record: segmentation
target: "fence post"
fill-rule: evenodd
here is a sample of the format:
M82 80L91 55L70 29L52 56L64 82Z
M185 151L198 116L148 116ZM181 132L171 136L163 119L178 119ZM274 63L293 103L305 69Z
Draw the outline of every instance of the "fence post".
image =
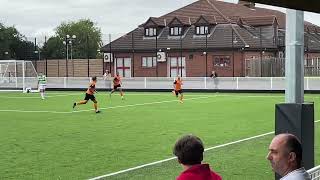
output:
M67 77L64 77L64 88L67 88Z
M207 84L206 77L204 77L204 85L205 87L203 88L207 89Z
M270 82L270 88L272 91L273 87L273 77L271 77Z
M306 77L307 83L307 90L309 90L309 77Z
M239 77L236 77L236 87L237 85L236 89L239 89Z
M144 78L144 88L146 89L147 88L147 84L146 80L147 80L145 76Z

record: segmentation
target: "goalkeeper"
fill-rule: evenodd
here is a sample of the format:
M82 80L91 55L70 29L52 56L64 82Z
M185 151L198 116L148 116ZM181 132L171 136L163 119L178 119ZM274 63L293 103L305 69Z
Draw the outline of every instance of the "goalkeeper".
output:
M45 99L45 95L46 81L47 83L46 76L44 74L40 73L39 72L38 79L38 89L40 93L42 99L44 100Z

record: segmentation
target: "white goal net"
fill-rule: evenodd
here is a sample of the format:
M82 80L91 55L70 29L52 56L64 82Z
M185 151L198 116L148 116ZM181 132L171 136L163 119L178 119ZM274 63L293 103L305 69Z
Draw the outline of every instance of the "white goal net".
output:
M0 60L0 91L24 91L27 89L36 89L37 87L37 73L31 61L23 60Z

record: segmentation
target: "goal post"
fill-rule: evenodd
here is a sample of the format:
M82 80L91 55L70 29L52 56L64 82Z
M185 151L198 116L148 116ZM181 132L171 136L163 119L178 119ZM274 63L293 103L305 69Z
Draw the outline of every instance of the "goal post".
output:
M0 91L21 91L25 92L27 88L28 89L32 90L37 89L37 73L33 65L32 61L26 60L0 60Z

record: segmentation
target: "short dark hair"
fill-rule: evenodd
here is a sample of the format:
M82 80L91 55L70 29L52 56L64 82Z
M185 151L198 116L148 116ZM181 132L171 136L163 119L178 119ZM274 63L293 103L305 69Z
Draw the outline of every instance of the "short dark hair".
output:
M92 78L92 81L96 81L97 79L96 75L95 77L94 75Z
M203 157L204 147L202 142L201 139L193 135L185 135L177 141L174 147L173 151L174 155L176 155L178 159L181 164L188 165L201 164L201 162L203 159Z
M294 152L296 155L296 159L298 168L302 167L302 147L301 143L297 137L291 134L288 134L287 137L286 146L289 153L292 152Z

